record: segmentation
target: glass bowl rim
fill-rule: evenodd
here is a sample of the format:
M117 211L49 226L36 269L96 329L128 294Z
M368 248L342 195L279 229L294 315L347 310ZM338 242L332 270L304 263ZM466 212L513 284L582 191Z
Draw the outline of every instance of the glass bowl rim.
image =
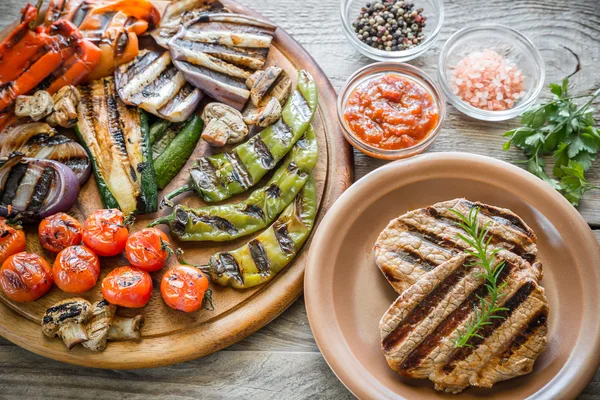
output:
M456 32L447 40L442 49L438 61L438 68L437 73L439 83L450 103L463 113L469 116L480 120L491 121L501 121L513 118L521 114L533 105L536 101L544 86L545 80L545 64L540 52L529 38L517 30L506 25L493 23L481 23L462 28ZM463 36L477 31L492 31L501 32L507 34L512 38L507 41L513 48L514 46L508 41L515 39L523 43L529 51L529 58L540 70L537 85L529 90L529 98L510 109L501 111L490 111L477 108L469 104L454 94L446 77L447 66L446 61L449 49L459 41Z
M388 160L401 159L411 157L422 152L432 145L439 135L446 116L446 112L445 95L438 85L429 75L419 68L410 64L390 61L383 61L370 64L361 68L352 74L346 81L339 93L337 101L337 107L338 121L342 129L342 132L347 141L354 147L360 151L371 157ZM438 108L438 120L434 128L424 140L408 148L392 150L379 148L364 142L357 138L354 132L350 130L346 123L344 115L344 110L350 88L354 87L356 81L363 78L366 80L373 76L382 73L399 73L409 77L424 87L431 94L434 101Z

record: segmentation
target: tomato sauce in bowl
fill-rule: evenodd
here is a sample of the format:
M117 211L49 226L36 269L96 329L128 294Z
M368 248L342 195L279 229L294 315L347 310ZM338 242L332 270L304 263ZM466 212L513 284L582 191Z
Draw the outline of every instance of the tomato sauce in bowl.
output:
M358 85L349 96L344 109L344 117L348 127L358 139L371 146L385 150L398 150L410 148L425 140L438 125L440 113L436 102L427 88L415 80L399 74L387 73L367 80Z

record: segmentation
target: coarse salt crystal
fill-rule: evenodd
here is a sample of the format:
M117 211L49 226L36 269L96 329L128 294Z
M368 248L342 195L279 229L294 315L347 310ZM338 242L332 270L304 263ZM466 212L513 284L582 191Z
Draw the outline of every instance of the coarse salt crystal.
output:
M464 100L477 107L488 110L505 110L513 107L516 100L525 95L523 82L524 78L522 72L511 61L504 58L494 50L487 49L471 53L458 62L453 73L452 82L456 84L452 89L454 93Z

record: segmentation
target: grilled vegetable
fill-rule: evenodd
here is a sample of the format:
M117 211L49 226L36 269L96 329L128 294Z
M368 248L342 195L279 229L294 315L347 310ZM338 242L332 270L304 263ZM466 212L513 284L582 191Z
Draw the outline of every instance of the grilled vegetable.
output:
M82 298L71 298L59 302L55 304L47 310L42 320L42 332L49 337L60 337L68 348L71 349L76 345L89 339L85 328L85 324L92 315L92 305L86 300Z
M26 158L19 154L15 154L9 158L0 159L0 215L9 218L20 217L23 222L29 222L36 221L50 215L60 212L68 211L75 203L79 190L79 184L75 175L68 167L55 161Z
M63 20L59 20L46 27L30 28L35 22L37 12L36 8L29 5L23 9L23 18L21 23L0 45L0 128L4 127L11 119L15 101L17 97L41 90L45 90L51 95L55 93L62 87L66 85L76 85L81 82L100 61L100 50L88 40L84 39L80 31L70 22Z
M52 97L54 105L54 113L48 117L47 121L50 125L54 126L58 125L65 128L73 128L77 122L77 109L80 99L79 91L73 85L69 85L62 88L56 93Z
M195 116L179 130L180 125L174 127L175 136L158 155L154 160L154 167L156 174L156 182L159 189L162 189L167 186L183 167L192 154L200 138L202 132L203 122L200 117ZM169 135L172 127L169 127L165 136ZM160 141L153 146L153 152Z
M6 157L15 152L21 153L27 157L46 159L52 160L60 162L70 168L75 174L80 184L83 185L89 177L91 172L91 165L86 151L81 145L65 136L56 134L55 130L45 123L38 122L6 127L0 134L2 140L0 143L0 157Z
M128 228L130 223L126 218L121 211L114 209L100 209L95 211L86 218L82 238L84 244L95 252L97 255L106 257L118 255L125 250L129 232Z
M168 51L161 53L144 50L132 61L119 67L114 75L120 98L127 104L138 106L159 117L173 122L187 121L194 112L203 96L202 92L187 83L183 75L171 62L171 57Z
M205 273L193 266L183 264L171 267L162 277L160 288L161 295L165 303L173 309L185 312L194 312L202 308L203 304L212 304L211 290L208 289L209 283L209 278Z
M141 214L155 212L157 208L157 189L149 138L147 119L144 112L136 108L126 106L117 96L113 78L105 78L80 87L81 99L78 109L79 119L75 130L86 147L91 158L96 180L103 203L108 208L118 208L126 214L134 212Z
M171 125L170 121L160 119L151 125L149 130L150 140L150 146L153 146L156 141L162 137L167 129Z
M151 276L148 272L129 266L117 267L105 277L102 282L102 296L110 303L119 306L129 308L137 308L144 307L150 299L152 292L153 285Z
M178 0L170 3L167 7L160 23L156 29L151 34L159 45L165 48L168 48L167 42L184 26L188 25L190 21L196 19L200 14L220 12L227 12L224 6L217 0Z
M83 293L91 289L96 285L100 272L100 263L99 259L95 253L85 246L79 245L64 248L57 256L53 265L52 272L55 284L63 291L69 293Z
M40 243L42 247L51 252L57 254L66 248L80 244L82 240L82 228L80 224L76 219L65 213L60 212L47 217L42 220L38 227L38 234Z
M316 85L309 73L305 71L299 71L297 89L287 103L282 112L282 118L273 125L267 128L246 142L238 146L230 152L218 154L214 156L200 158L190 170L190 177L188 183L179 189L165 196L165 205L172 205L169 200L186 191L195 190L206 202L217 202L246 191L257 183L268 171L273 169L308 128L318 105L318 95Z
M25 234L21 226L8 221L4 218L0 216L0 266L9 257L17 253L25 251L26 245L26 239Z
M112 74L116 66L129 62L137 56L139 52L138 36L157 25L160 20L160 12L147 0L85 0L53 0L47 10L46 21L47 25L59 20L65 20L72 21L90 41L99 47L102 55L100 61L88 77L87 82L106 77Z
M183 27L168 43L175 66L184 74L187 81L219 101L241 110L251 95L245 84L246 79L255 71L263 67L271 45L276 26L257 19L237 14L219 13L209 13L200 16Z
M32 96L18 96L15 101L15 115L19 118L30 118L34 121L39 121L46 118L48 116L54 111L54 103L50 94L43 90L35 92Z
M265 231L245 245L232 251L218 253L211 257L208 266L201 269L209 271L214 282L223 286L231 286L238 289L249 288L269 281L292 260L297 254L313 228L317 210L316 187L314 179L312 175L301 191L275 222Z
M207 124L202 136L205 141L214 146L221 147L227 144L233 144L241 142L245 140L249 132L247 125L246 125L240 112L233 108L224 104L215 102L207 104L203 110L202 117L203 121Z
M180 205L175 207L172 214L154 221L149 225L168 224L171 229L171 233L179 239L185 241L229 241L255 232L270 224L294 198L309 178L310 174L316 163L318 154L317 143L313 129L309 128L304 136L295 145L287 156L285 161L265 186L252 193L246 201L230 204L209 206L197 209L193 209Z
M247 103L243 111L244 120L247 124L252 125L256 124L260 127L265 127L271 125L280 117L276 115L281 112L281 108L277 108L276 102L283 106L291 94L292 82L287 73L280 68L272 66L263 71L257 71L247 79L246 84L251 90L251 97L252 101Z
M49 264L39 255L25 252L19 252L7 258L2 265L0 269L0 285L6 297L16 302L29 302L37 300L48 292L51 288L53 284L52 270Z

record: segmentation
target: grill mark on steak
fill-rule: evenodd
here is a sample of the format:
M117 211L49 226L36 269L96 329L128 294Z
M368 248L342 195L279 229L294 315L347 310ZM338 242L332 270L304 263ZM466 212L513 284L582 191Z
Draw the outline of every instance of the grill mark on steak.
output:
M491 239L490 244L506 244L510 245L506 250L513 252L530 263L534 262L536 258L536 254L529 252L519 243L497 234L490 232ZM439 212L432 207L428 207L427 209L423 209L422 214L428 217L433 217L437 221L447 226L452 226L457 228L464 232L457 220L440 214ZM497 219L498 217L489 216L495 221L505 225L507 225ZM455 247L462 248L457 243ZM522 230L518 229L517 230L522 232Z
M473 312L473 306L478 303L479 297L484 297L487 293L487 287L482 282L447 318L438 325L434 331L424 338L420 344L403 360L401 367L401 371L408 371L418 366L434 349L438 347L442 340L454 332L459 325ZM517 267L511 263L506 262L498 278L497 282L498 286L504 283L510 272Z
M466 259L455 270L435 287L387 336L381 343L385 351L389 351L398 343L405 339L409 332L424 320L440 303L455 286L459 282L467 275L467 270Z
M448 361L442 368L442 371L447 374L452 373L459 362L465 359L470 355L497 329L503 324L505 320L511 316L514 311L523 303L527 300L534 289L534 283L528 282L519 288L517 292L509 299L503 305L506 309L495 314L500 318L494 318L489 325L484 326L478 333L480 335L472 337L468 342L466 347L456 348L449 354Z
M432 270L440 264L427 259L422 257L419 253L408 247L402 247L404 248L392 250L388 253L392 255L402 261L419 266L423 270L427 272Z
M545 325L548 317L548 307L544 307L534 315L513 339L507 349L499 356L500 360L500 364L505 364L515 352L525 344L529 339L532 336L536 333L539 328Z
M405 221L402 222L408 227L407 232L411 235L437 249L453 256L464 250L455 243L451 241L420 229L420 228Z
M535 238L535 235L531 229L526 226L520 218L513 214L504 212L495 207L490 206L482 203L476 203L465 200L461 200L461 203L470 210L475 207L479 207L481 213L504 225L512 228L524 234L530 238Z

